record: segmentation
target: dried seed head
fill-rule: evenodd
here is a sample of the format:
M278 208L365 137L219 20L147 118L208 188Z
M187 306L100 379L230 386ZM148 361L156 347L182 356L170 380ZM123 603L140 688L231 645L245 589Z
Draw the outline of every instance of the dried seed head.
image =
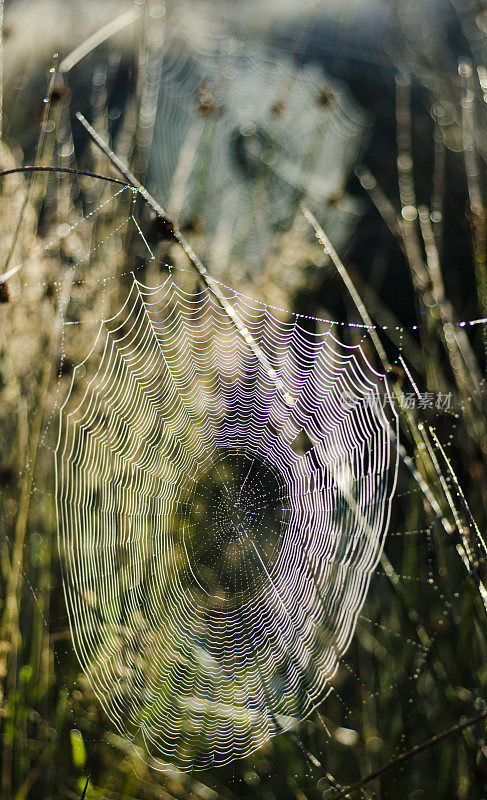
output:
M151 233L153 237L159 241L172 241L175 237L175 225L173 221L167 218L158 215L152 222L151 227Z
M10 293L8 285L9 284L5 282L1 282L3 283L0 283L0 303L8 303L10 300Z
M318 91L318 104L323 108L331 106L335 100L335 95L333 89L329 83L324 82L319 86Z

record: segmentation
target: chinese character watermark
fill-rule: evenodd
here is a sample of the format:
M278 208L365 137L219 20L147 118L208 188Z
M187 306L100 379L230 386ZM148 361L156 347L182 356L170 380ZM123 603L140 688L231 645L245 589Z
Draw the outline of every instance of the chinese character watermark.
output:
M421 393L412 392L406 393L402 393L396 400L399 406L403 410L411 410L416 409L420 410L433 409L444 411L448 411L451 409L453 392L434 392L428 391ZM357 407L368 408L383 408L387 405L391 404L392 398L387 395L372 391L368 393L361 395L346 391L340 394L339 399L339 403L342 409L347 411Z

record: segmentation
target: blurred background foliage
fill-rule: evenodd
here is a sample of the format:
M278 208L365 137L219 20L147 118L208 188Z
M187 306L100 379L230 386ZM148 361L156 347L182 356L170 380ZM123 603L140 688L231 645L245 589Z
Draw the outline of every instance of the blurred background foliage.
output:
M62 590L57 544L53 475L58 409L70 383L73 366L88 353L102 318L122 303L133 268L150 284L168 273L153 264L129 220L133 197L91 178L63 174L9 175L0 182L1 275L22 267L0 283L0 776L1 799L108 798L218 799L329 798L417 744L485 711L487 664L484 531L487 505L485 390L486 325L460 328L453 323L487 316L485 181L487 90L487 6L476 0L319 0L239 0L182 2L69 0L9 0L4 7L2 169L37 163L114 174L106 158L91 146L74 113L80 110L181 225L185 234L219 279L260 299L306 314L352 322L363 321L334 263L323 251L299 208L304 200L330 237L375 324L384 349L382 363L371 340L363 346L378 369L386 368L401 411L403 455L385 556L375 573L353 640L322 706L296 729L300 737L278 736L249 758L218 770L196 774L158 773L112 730L74 657ZM352 796L387 798L482 798L487 796L486 722L476 722L369 781ZM139 203L138 221L161 262L187 267L184 254L168 238L147 207ZM421 392L452 394L449 406L401 407L401 397L414 391L412 378ZM357 330L343 327L344 343L357 342Z

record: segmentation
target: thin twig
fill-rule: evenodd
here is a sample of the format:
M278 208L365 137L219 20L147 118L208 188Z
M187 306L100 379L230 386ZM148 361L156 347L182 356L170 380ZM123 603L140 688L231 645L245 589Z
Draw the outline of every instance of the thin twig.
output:
M90 36L73 50L60 64L60 72L67 73L86 56L105 41L135 21L140 15L140 9L133 8L108 23Z
M460 388L472 380L476 393L481 394L480 382L481 377L475 357L469 341L463 328L455 328L456 322L453 308L446 296L443 279L441 271L440 258L431 224L431 216L426 206L420 206L418 210L420 226L424 244L426 259L426 264L431 280L432 292L442 318L444 339L457 382ZM461 361L452 356L451 349L452 344L461 356Z
M471 727L487 718L487 710L480 714L461 723L456 724L447 730L440 733L402 753L396 758L386 764L377 770L371 773L332 797L331 800L342 800L342 798L346 798L349 793L354 792L381 775L447 738L467 728Z
M4 170L0 171L0 177L1 177L11 174L20 173L43 172L59 172L84 176L100 179L105 181L121 185L130 186L127 182L121 180L113 177L107 176L92 172L73 168L52 166L44 166L26 166Z
M72 174L100 179L109 182L129 187L130 184L115 178L110 177L84 170L80 170L72 168L66 168L50 166L27 166L23 167L0 171L0 178L10 174L28 172L26 173L39 172L57 172ZM7 281L21 269L22 264L18 264L3 272L0 276L0 285Z
M361 318L367 329L381 361L387 370L390 366L385 350L379 338L374 325L362 300L347 272L336 251L312 212L305 205L301 205L301 209L304 216L307 221L314 230L316 237L322 246L325 252L330 258L338 272L348 291Z
M25 213L28 205L32 197L34 182L32 178L29 181L12 240L5 264L4 272L8 273L10 264L15 253L22 226ZM52 67L44 111L41 123L39 139L37 144L35 160L35 165L38 165L38 161L41 156L45 137L46 127L50 111L52 95L56 80L56 70Z
M469 506L462 488L458 479L454 471L450 460L447 456L445 450L441 445L434 429L430 426L429 430L434 440L436 445L441 453L446 464L447 468L461 501L467 515L485 554L487 554L487 546ZM487 590L486 592L486 602L487 600Z
M292 396L287 392L281 379L262 349L238 315L235 309L227 299L209 273L206 267L191 247L178 228L177 224L104 141L79 111L76 116L95 143L108 158L116 169L122 174L129 184L133 186L152 209L165 223L169 234L183 249L191 265L209 291L225 312L242 338L247 344L257 360L261 365L273 384L277 388L286 404L291 407L294 401Z
M313 767L315 767L334 789L338 791L342 791L342 787L333 776L311 752L297 735L295 732L289 730L284 732L292 741ZM345 794L344 797L348 798L349 794Z
M371 319L362 300L349 276L347 271L333 246L315 217L309 209L303 205L302 213L315 232L316 237L321 244L325 253L329 256L341 277L353 300L358 312L367 328L383 367L386 371L391 368L383 346L376 332ZM441 521L443 526L447 533L451 533L452 529L442 512L438 502L434 496L428 484L418 470L391 428L391 432L403 462L411 473L431 507ZM404 412L416 446L420 439L414 421L404 403L402 393L398 386L394 385L393 390L400 407Z
M89 786L90 776L88 776L88 777L85 784L80 800L84 800L85 799L88 787Z
M475 270L477 281L477 293L480 310L485 316L487 309L487 258L486 247L487 225L486 210L484 206L481 182L481 176L476 145L475 94L473 87L473 72L472 65L467 61L460 61L458 68L461 84L461 118L464 158L468 197L471 216L471 226L473 242L473 253ZM487 355L487 333L484 328L483 333L484 349Z
M431 280L431 291L436 304L431 313L436 309L441 319L441 338L450 362L453 374L459 391L464 400L468 426L473 437L485 453L486 447L486 426L481 407L483 394L481 385L482 381L476 358L464 328L457 325L453 307L446 295L441 270L440 259L435 237L431 224L431 216L426 206L419 206L418 210L421 234L423 238L427 267ZM477 403L472 403L472 396L477 398Z
M69 301L74 270L70 269L66 274L60 291L57 312L49 343L49 356L43 365L39 388L38 403L32 427L27 465L24 472L18 505L13 548L11 558L11 571L5 594L6 599L2 612L0 623L0 641L6 644L0 656L0 707L3 700L3 683L6 676L9 646L12 626L18 622L19 614L19 591L22 568L24 544L28 521L36 461L41 438L42 426L47 401L53 363L67 305Z
M408 75L396 78L396 119L397 141L397 167L398 185L401 208L401 230L413 282L422 297L428 286L428 277L423 260L417 230L417 205L413 173L412 127L411 106L411 85Z
M421 424L419 427L423 434L424 441L453 515L456 526L456 536L457 540L455 543L456 549L466 568L469 573L473 578L478 588L483 604L485 611L487 611L487 592L485 586L480 580L477 570L478 562L471 548L468 537L469 532L462 523L446 480L442 472L432 446L426 434L425 427ZM434 440L436 447L442 454L448 466L449 462L433 429L429 427L430 434Z
M47 743L44 747L40 754L34 767L25 779L15 796L14 800L26 800L31 790L38 778L47 761L53 756L56 747L55 743Z
M433 225L434 234L438 249L441 250L443 223L443 212L445 193L446 150L443 134L436 114L435 116L434 143L434 156L432 188L431 203L431 218Z
M135 136L135 169L140 176L144 176L148 168L156 120L160 86L163 73L163 61L165 52L164 19L164 14L149 17L151 9L150 3L147 3L144 30L143 59L139 59L140 93L140 98Z

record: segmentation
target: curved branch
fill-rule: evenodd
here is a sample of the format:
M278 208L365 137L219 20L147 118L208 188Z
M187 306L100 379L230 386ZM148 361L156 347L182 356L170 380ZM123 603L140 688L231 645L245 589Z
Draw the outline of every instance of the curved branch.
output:
M21 173L44 172L58 172L90 177L125 186L132 186L128 183L119 179L95 173L89 171L66 167L46 166L24 166L22 167L14 168L0 171L0 177L2 177L10 174Z

